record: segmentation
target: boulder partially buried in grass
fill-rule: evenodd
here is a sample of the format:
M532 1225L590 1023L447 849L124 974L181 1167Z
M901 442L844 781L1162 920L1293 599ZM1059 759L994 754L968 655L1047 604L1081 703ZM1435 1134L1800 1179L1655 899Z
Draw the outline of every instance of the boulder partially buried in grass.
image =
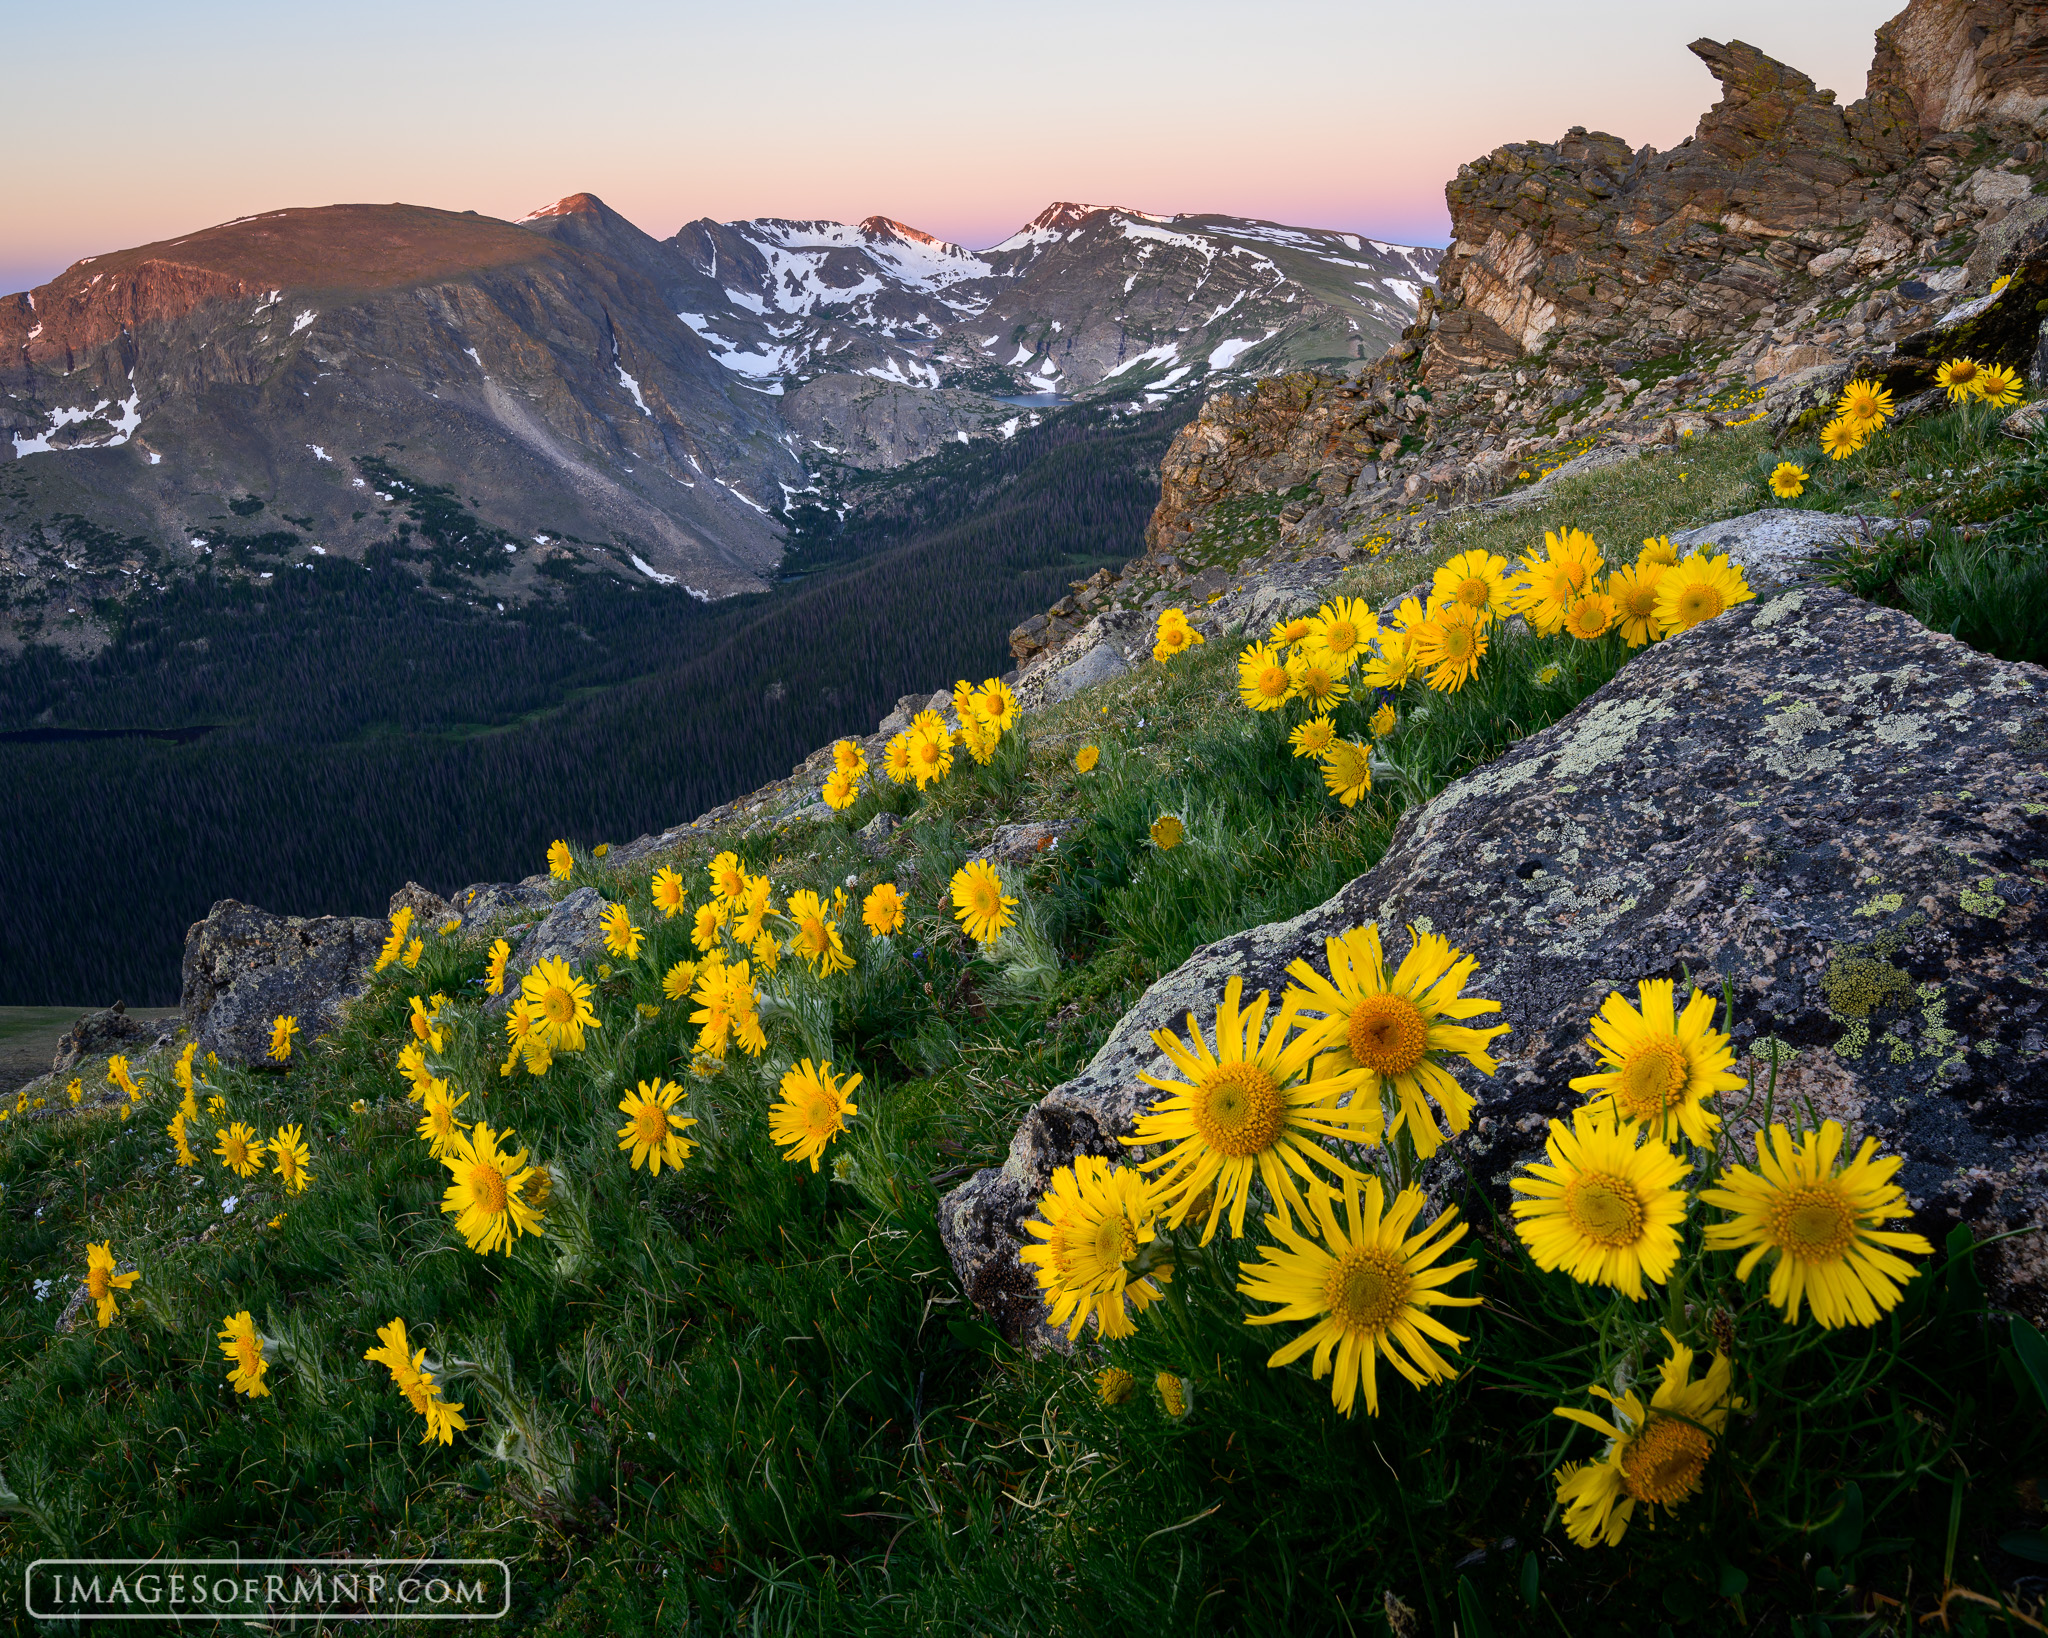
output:
M1847 1121L1899 1154L1918 1229L1937 1241L1960 1220L1987 1232L2048 1220L2048 672L1983 656L1899 613L1812 585L1736 610L1643 652L1577 710L1404 816L1381 863L1316 910L1208 945L1144 993L1085 1070L1027 1114L1003 1167L980 1172L941 1201L941 1229L964 1290L1013 1338L1052 1341L1018 1244L1050 1173L1080 1153L1114 1155L1153 1093L1136 1076L1167 1069L1151 1032L1210 1020L1231 974L1279 998L1295 958L1323 967L1325 938L1377 921L1393 965L1407 949L1406 924L1432 930L1480 961L1463 993L1499 1000L1498 1075L1454 1069L1480 1102L1472 1129L1445 1150L1501 1202L1512 1167L1539 1152L1547 1121L1582 1101L1568 1083L1599 1068L1583 1040L1606 993L1659 977L1733 989L1739 1070L1777 1058L1777 1104ZM1998 1247L2007 1298L2048 1313L2048 1244L2030 1235ZM1440 1156L1432 1181L1448 1190L1458 1175Z

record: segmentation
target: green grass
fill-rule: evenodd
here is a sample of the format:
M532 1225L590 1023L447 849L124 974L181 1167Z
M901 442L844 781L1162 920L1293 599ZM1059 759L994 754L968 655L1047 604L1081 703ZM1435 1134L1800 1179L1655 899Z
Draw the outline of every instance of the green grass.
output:
M1603 1304L1533 1268L1475 1195L1457 1380L1421 1393L1381 1371L1382 1414L1341 1418L1305 1363L1268 1369L1278 1332L1245 1327L1224 1247L1183 1246L1171 1294L1128 1341L1032 1359L1007 1346L960 1296L936 1230L939 1196L977 1168L1001 1163L1022 1112L1082 1068L1143 987L1208 940L1317 905L1380 858L1402 811L1570 710L1627 664L1621 645L1503 636L1460 693L1405 689L1369 795L1345 809L1285 743L1288 714L1253 715L1235 702L1234 644L1216 641L1034 716L996 752L921 795L878 780L832 823L695 838L672 859L701 901L706 860L727 845L789 892L843 888L851 972L820 980L789 954L763 987L768 1050L692 1073L690 1006L661 996L661 974L691 953L689 921L652 910L647 874L579 856L574 878L629 906L647 945L590 971L601 1028L542 1077L500 1074L504 1031L481 1007L489 928L431 938L417 973L390 968L332 1039L304 1045L288 1072L212 1071L225 1120L303 1124L314 1158L309 1192L172 1164L167 1054L150 1061L139 1111L52 1106L0 1124L0 1475L0 1553L11 1571L40 1556L314 1552L506 1557L516 1566L514 1630L532 1632L1513 1632L1606 1625L1647 1633L1905 1633L1949 1584L1991 1596L2047 1554L2029 1484L2048 1455L2028 1340L1986 1309L1967 1232L1938 1250L1900 1308L1873 1331L1788 1330L1726 1258L1692 1257L1668 1301ZM1567 1544L1552 1502L1557 1464L1597 1456L1596 1440L1550 1414L1627 1360L1640 1378L1662 1354L1662 1324L1699 1347L1732 1336L1750 1412L1734 1419L1701 1493L1675 1516L1594 1553ZM413 994L450 996L441 1073L551 1172L546 1233L488 1259L468 1250L438 1207L449 1176L411 1132L419 1113L395 1067ZM1544 528L1576 523L1610 549L1756 505L1762 435L1749 429L1563 483L1538 507L1439 526L1438 549L1527 550ZM1005 874L1024 926L987 952L962 938L945 899L950 876L1000 821L1070 820L1058 846ZM780 1158L765 1123L783 1070L805 1056L862 1074L857 1117L816 1172ZM664 1076L686 1085L696 1153L656 1179L629 1169L615 1138L625 1091ZM363 1352L399 1314L472 1424L447 1448L419 1445L420 1421ZM113 1327L55 1328L90 1241L143 1271ZM244 1308L276 1343L266 1399L232 1397L214 1332ZM1150 1391L1105 1407L1093 1377L1106 1363L1191 1384L1193 1412L1175 1421ZM859 899L883 879L903 884L911 925L887 940L859 929ZM1343 588L1378 601L1410 587L1428 564L1372 561ZM878 858L854 834L884 808L906 821ZM1148 831L1163 812L1183 819L1187 841L1162 853ZM1996 1609L1954 1604L1959 1630L2002 1631ZM1371 695L1340 708L1340 731L1363 738Z

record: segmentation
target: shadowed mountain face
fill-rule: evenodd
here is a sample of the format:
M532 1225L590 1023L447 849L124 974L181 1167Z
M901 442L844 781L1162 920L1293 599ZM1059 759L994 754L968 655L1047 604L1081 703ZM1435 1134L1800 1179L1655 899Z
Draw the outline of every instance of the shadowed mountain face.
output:
M1009 438L1047 413L1044 400L1111 394L1154 403L1221 378L1378 354L1411 318L1439 252L1242 220L1054 205L1005 243L978 254L892 221L692 223L664 242L580 193L516 223L402 205L283 210L81 262L38 290L0 298L0 653L33 639L86 651L102 639L93 608L199 570L262 581L314 560L392 551L443 594L480 606L527 601L567 575L596 571L718 597L761 588L778 566L789 499L829 491L847 469L892 468L956 442Z

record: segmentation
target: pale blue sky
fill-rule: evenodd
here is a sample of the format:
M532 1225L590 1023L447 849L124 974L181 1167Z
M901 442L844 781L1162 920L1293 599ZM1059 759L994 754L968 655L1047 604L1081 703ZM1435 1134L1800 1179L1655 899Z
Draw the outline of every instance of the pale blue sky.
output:
M1689 133L1717 89L1684 45L1700 35L1748 40L1852 100L1862 92L1875 26L1900 9L1894 0L1710 0L1648 5L1612 0L1537 9L1520 0L1360 1L1052 0L997 6L914 0L774 5L378 0L315 9L232 0L32 6L11 0L0 11L12 71L0 111L0 291L39 284L75 259L279 206L398 200L515 217L573 191L592 190L657 236L696 216L890 216L976 246L998 240L1052 199L1258 216L1412 241L1443 241L1442 185L1458 164L1507 140L1554 138L1575 123L1667 147Z

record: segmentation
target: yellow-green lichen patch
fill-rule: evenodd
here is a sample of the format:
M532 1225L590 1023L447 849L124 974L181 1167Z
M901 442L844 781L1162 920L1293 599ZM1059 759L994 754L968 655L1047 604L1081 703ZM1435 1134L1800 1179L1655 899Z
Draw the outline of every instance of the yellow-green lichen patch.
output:
M1860 917L1871 917L1893 913L1901 909L1904 903L1904 896L1899 893L1879 894L1856 909L1853 914Z
M1832 1050L1841 1058L1859 1058L1871 1043L1870 1016L1885 1005L1901 1001L1913 991L1908 975L1885 960L1898 943L1896 931L1873 942L1870 953L1862 953L1852 947L1836 946L1821 982L1831 1016L1845 1031Z
M1994 875L1980 878L1975 889L1965 888L1960 895L1959 902L1962 908L1969 913L1993 919L2002 916L2007 907L2006 901L1991 890L1997 885L1997 879Z
M1672 720L1677 714L1667 702L1652 698L1598 699L1586 708L1578 730L1559 751L1551 771L1558 780L1593 775L1625 757L1638 732L1654 723Z

